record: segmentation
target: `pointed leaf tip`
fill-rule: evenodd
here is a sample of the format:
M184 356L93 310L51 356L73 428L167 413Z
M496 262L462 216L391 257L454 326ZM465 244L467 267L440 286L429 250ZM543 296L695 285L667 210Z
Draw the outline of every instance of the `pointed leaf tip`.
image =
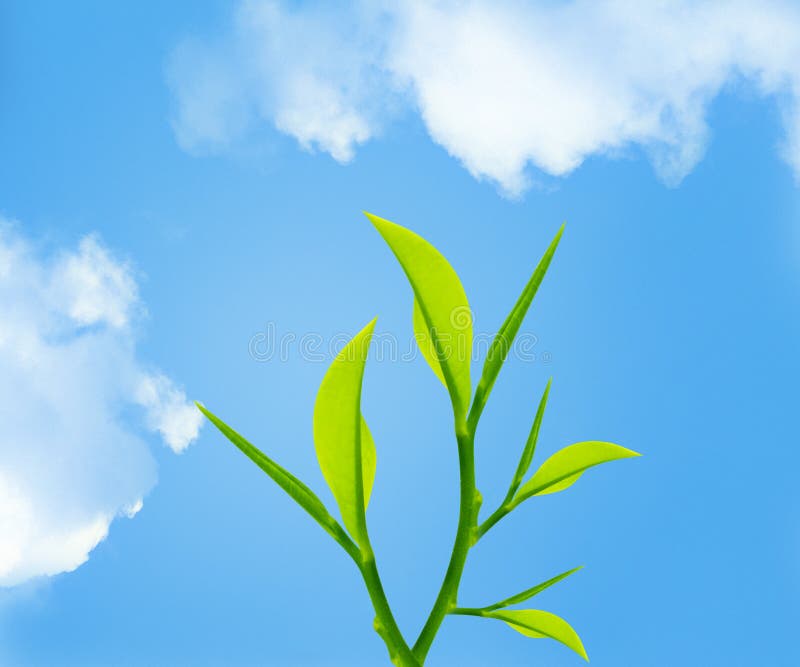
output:
M559 574L547 580L521 592L487 607L483 608L484 611L494 611L518 604L527 600L533 597L577 572L585 567L581 565Z
M398 260L412 287L416 303L416 314L412 319L416 333L426 333L425 340L419 340L425 359L434 371L443 381L449 393L457 420L465 418L471 395L470 367L473 339L472 316L464 289L456 272L443 255L425 239L402 226L369 213L365 213L389 246Z
M326 373L320 386L315 403L313 425L315 449L322 472L339 506L344 524L356 541L362 544L366 537L365 509L369 499L374 479L376 462L375 445L366 423L361 414L361 389L369 345L377 318L374 318L339 352Z
M565 227L563 223L542 257L506 319L501 326L493 340L487 353L482 372L475 394L475 398L470 417L474 426L479 419L501 369L510 351L516 336L536 294L544 278L558 246Z
M274 461L219 418L208 410L197 401L197 406L201 411L217 428L224 436L274 481L305 510L350 554L355 548L338 523L329 513L323 503L305 484Z
M489 613L488 617L503 621L513 629L527 637L538 638L551 638L563 644L578 654L588 662L589 658L579 636L567 621L552 613L539 610L505 610Z
M552 376L547 383L539 403L531 429L520 459L518 466L506 497L506 502L511 500L514 496L519 488L532 462L535 452L539 434L552 383Z
M531 496L549 494L564 490L574 484L587 469L606 462L640 456L639 453L613 443L597 441L585 441L568 446L549 457L527 482L521 487L516 497L518 503Z

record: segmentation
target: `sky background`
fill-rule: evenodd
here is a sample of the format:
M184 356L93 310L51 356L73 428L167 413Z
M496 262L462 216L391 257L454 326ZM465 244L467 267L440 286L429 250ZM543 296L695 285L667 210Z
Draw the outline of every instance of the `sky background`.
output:
M546 381L554 378L536 461L573 441L612 440L645 455L590 471L569 491L525 503L491 531L470 555L459 600L480 607L579 564L586 569L538 597L535 605L567 618L581 635L593 664L613 666L796 665L800 548L797 427L800 315L800 197L791 156L792 96L737 76L700 84L703 128L680 173L659 169L658 146L673 127L604 135L569 150L522 151L523 176L464 142L463 136L441 138L433 118L455 112L408 100L389 83L386 106L361 134L315 138L304 150L302 129L277 131L281 87L269 90L275 104L213 149L192 140L185 110L197 102L182 86L187 39L208 63L218 56L201 45L225 38L235 3L4 2L0 18L0 212L41 265L93 237L135 278L141 312L120 336L132 367L171 377L182 399L199 399L334 505L314 457L311 422L314 395L329 362L304 360L294 345L286 360L257 361L250 352L251 338L273 326L278 334L352 335L378 314L377 331L411 341L411 292L391 253L360 211L368 210L416 230L440 249L459 272L475 314L476 332L495 332L560 224L568 222L559 251L522 329L536 336L535 359L506 362L476 436L478 484L489 512L505 493ZM177 456L123 399L103 408L154 458L153 479L137 479L144 505L132 520L121 516L78 569L0 589L0 664L9 667L375 665L387 661L358 572L336 544L251 463L208 426ZM415 637L439 586L450 552L457 511L457 462L447 395L419 355L413 362L369 362L362 401L379 453L368 520L384 583L402 630ZM451 616L443 625L427 665L577 665L580 659L556 642L527 639L490 620ZM35 445L43 470L69 458L81 472L50 499L55 517L95 465L91 456L74 458L56 423ZM0 431L0 473L13 477L9 462L28 447L25 432ZM119 368L98 344L80 368ZM53 376L54 389L73 399L74 384ZM285 51L275 48L268 71L279 71ZM14 322L9 296L1 321ZM6 374L2 396L15 391Z

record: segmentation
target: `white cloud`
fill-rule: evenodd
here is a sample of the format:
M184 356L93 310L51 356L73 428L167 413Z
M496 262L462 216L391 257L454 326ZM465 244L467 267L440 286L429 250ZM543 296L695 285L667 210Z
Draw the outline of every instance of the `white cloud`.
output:
M778 0L685 1L589 0L526 2L519 0L461 0L352 3L336 14L312 4L294 10L272 0L242 2L232 30L215 44L196 40L178 49L171 60L170 79L176 99L175 129L183 147L223 149L261 122L269 122L307 147L316 146L343 163L351 159L357 146L375 136L388 119L388 106L374 101L402 98L421 115L431 136L476 176L496 182L507 194L518 195L528 186L529 165L555 176L565 176L594 154L616 156L635 146L646 152L663 181L676 185L703 157L710 135L706 119L708 105L726 85L742 83L761 96L776 96L784 114L786 137L781 153L800 178L800 7Z
M143 310L130 267L112 256L94 236L83 239L77 248L45 258L9 224L0 221L0 402L3 417L0 421L0 586L14 586L34 577L75 570L105 537L115 517L136 515L156 478L155 463L148 446L131 423L131 413L141 412L149 429L160 432L166 444L178 452L196 437L200 426L200 414L188 405L185 395L162 374L148 370L136 359L133 326Z
M213 43L187 39L173 52L168 65L168 79L175 93L176 109L173 124L180 145L191 153L223 150L243 137L259 121L271 123L280 131L292 136L307 150L321 149L343 164L351 160L356 146L372 138L380 129L379 119L385 108L385 99L371 97L383 77L377 62L377 54L356 14L345 9L320 6L290 13L273 2L245 1L238 8L229 33Z
M94 237L89 236L80 241L78 252L64 255L52 273L53 294L62 301L68 315L76 324L87 325L103 323L115 328L123 328L129 324L132 309L138 305L137 287L128 266L112 259Z
M184 392L176 387L170 379L162 374L142 375L135 390L134 400L146 409L146 421L150 429L159 432L165 443L176 453L180 453L196 438L202 419L201 414L194 405L187 402Z

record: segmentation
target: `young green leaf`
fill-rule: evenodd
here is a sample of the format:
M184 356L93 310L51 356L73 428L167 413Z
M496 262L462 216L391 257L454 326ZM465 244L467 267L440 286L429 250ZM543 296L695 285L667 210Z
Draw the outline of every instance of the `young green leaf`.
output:
M475 396L470 414L471 427L474 430L498 375L509 352L523 320L546 273L563 233L564 225L562 225L534 271L520 296L495 337L488 351L480 380L475 392Z
M377 461L377 457L376 448L373 437L363 416L361 418L361 455L364 502L364 510L368 506L373 486Z
M313 425L316 454L324 476L339 506L345 526L358 543L364 545L366 538L365 510L373 483L375 468L375 446L360 410L362 380L369 344L375 324L374 319L346 345L333 361L321 383L315 403Z
M357 549L338 522L332 517L320 499L302 482L272 460L233 429L199 403L195 403L198 408L219 430L228 439L269 476L322 526L336 541L340 543L351 556L357 557Z
M430 367L445 387L447 387L447 383L444 375L442 369L435 343L430 334L422 311L416 298L415 297L413 308L413 327L415 338L424 358Z
M511 501L519 488L530 466L534 455L540 428L547 402L552 381L552 377L548 382L542 396L524 449L505 501L506 502Z
M513 629L528 637L537 638L547 637L560 642L588 661L588 657L580 638L573 628L563 619L556 615L549 612L538 610L504 610L485 614L486 617L493 618L504 621Z
M430 340L434 344L435 356L423 347L423 354L436 373L435 362L439 364L441 375L450 395L456 417L460 420L466 416L471 393L470 365L472 350L472 316L464 289L455 271L445 258L428 242L406 228L371 214L365 213L390 247L401 265L411 285Z
M548 495L562 491L570 487L582 476L585 470L568 477L536 494L534 495Z
M483 608L484 611L490 612L517 604L527 600L582 569L583 565L575 568L571 569L528 589L494 604Z
M531 479L522 486L514 500L515 505L532 495L543 495L563 490L572 485L583 473L588 468L607 462L641 455L636 452L612 443L595 441L587 441L571 445L557 452L547 459L535 473Z

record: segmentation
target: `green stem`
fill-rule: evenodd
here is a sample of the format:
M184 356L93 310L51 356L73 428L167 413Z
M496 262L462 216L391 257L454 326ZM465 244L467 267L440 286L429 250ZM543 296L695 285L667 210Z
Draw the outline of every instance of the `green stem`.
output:
M339 523L334 520L334 524L331 529L324 525L323 527L333 538L336 542L340 544L345 551L354 561L360 568L361 553L358 547L344 530Z
M457 429L460 475L460 508L458 525L451 558L441 588L427 620L413 648L413 653L421 665L423 664L434 638L447 614L455 608L458 589L469 550L473 543L477 514L478 503L475 482L474 457L474 432L465 428Z
M458 607L451 610L450 614L455 615L465 615L482 617L485 616L486 609L480 608L462 608Z
M400 667L421 667L419 663L406 642L397 624L392 612L380 579L371 545L367 544L363 551L362 557L358 564L376 614L374 625L376 632L380 635L387 647L392 663Z
M513 503L509 504L504 503L477 528L476 535L476 541L482 538L484 534L511 511L516 506Z

